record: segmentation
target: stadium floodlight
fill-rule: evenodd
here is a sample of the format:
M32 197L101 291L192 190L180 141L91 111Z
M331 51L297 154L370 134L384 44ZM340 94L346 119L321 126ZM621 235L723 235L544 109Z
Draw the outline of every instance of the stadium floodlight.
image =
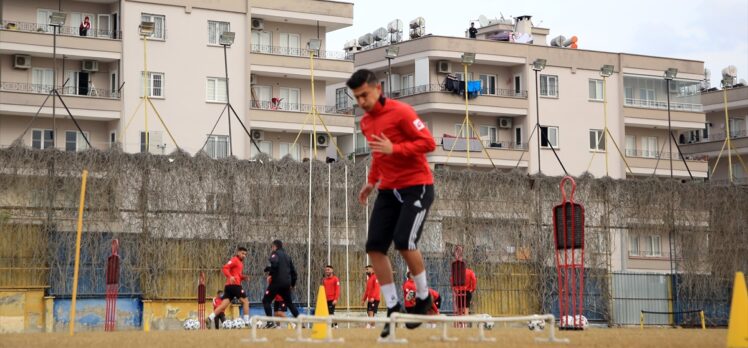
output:
M669 68L663 73L665 74L664 77L666 80L672 80L676 77L678 73L678 69L674 68Z
M606 64L605 66L604 64L600 71L600 75L603 77L609 77L613 74L614 70L614 66L612 65Z
M462 63L466 65L471 65L475 63L475 58L476 54L474 53L472 53L466 52L462 54L461 59Z
M532 63L532 70L537 71L541 71L545 68L546 64L546 59L539 59L541 58L537 59Z
M228 32L223 32L219 37L219 44L225 46L230 46L234 43L236 34L234 33L236 32L230 32L226 31Z
M52 13L49 17L49 25L56 26L63 26L66 20L67 14L63 12L52 12Z

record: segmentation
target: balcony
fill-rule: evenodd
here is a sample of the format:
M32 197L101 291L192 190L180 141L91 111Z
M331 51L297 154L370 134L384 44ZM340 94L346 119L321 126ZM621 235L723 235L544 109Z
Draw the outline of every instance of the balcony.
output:
M279 103L268 101L250 100L250 109L253 110L250 114L251 126L253 127L271 130L290 131L298 131L302 129L311 129L313 120L308 117L313 109L312 105L308 104L301 104ZM316 105L316 109L324 123L332 134L350 134L353 132L354 120L352 110L348 109L342 110L338 109L334 106ZM324 129L317 119L318 131Z
M656 174L662 176L670 175L670 160L672 156L673 170L673 175L679 177L688 177L688 171L689 170L694 177L703 178L707 178L708 164L708 159L706 156L694 155L685 155L685 161L688 166L687 170L686 166L683 162L681 156L677 153L670 154L669 152L664 152L658 153L658 151L634 149L625 149L625 155L626 159L634 175L652 175L656 170Z
M251 13L253 18L261 18L265 20L283 23L290 23L306 25L317 25L329 32L353 25L353 3L329 1L285 0L287 1L265 0L253 0L251 3Z
M431 111L461 113L465 113L465 101L464 96L446 90L445 86L440 84L430 84L403 89L392 92L392 97L412 105L416 111L423 112ZM528 102L526 90L516 94L514 90L506 89L497 89L495 95L484 94L468 101L471 112L494 115L519 116L527 115Z
M699 140L695 142L681 145L681 151L685 154L700 154L712 157L716 157L721 149L726 138L726 133L722 132L716 133L712 132L709 136L709 138ZM741 130L739 131L731 131L731 143L737 151L744 153L748 153L748 130ZM727 155L727 149L725 149L724 155Z
M484 167L491 166L491 162L487 156L486 152L496 166L502 168L511 168L520 167L527 168L529 159L528 148L527 143L517 144L507 141L503 141L491 142L486 140L470 139L470 164ZM445 136L445 137L434 137L437 146L434 152L427 154L429 162L435 163L464 166L468 164L468 154L467 147L468 143L465 138L460 138Z
M84 59L117 60L121 59L122 47L120 38L122 33L117 31L90 29L87 36L79 36L78 27L60 27L57 39L57 53L65 55L72 59ZM0 53L16 53L52 55L53 50L53 44L52 27L44 25L8 20L4 19L0 31Z
M94 120L115 120L120 118L121 102L118 94L104 89L89 88L87 95L80 95L72 93L77 91L68 87L57 87L63 96L65 104L76 118ZM52 86L14 82L0 82L0 112L21 115L34 115L47 97ZM51 97L39 114L43 116L52 116L52 102ZM66 113L63 106L57 103L57 115Z
M250 60L252 73L267 76L306 79L310 77L310 51L306 49L259 45L251 44L250 49L251 55ZM353 71L353 56L343 51L319 51L314 60L315 77L332 83L345 81Z

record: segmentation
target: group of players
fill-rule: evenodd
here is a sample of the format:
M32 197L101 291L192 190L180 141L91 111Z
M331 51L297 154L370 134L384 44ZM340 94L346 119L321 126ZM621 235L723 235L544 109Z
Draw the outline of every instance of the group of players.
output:
M375 275L374 282L380 288L387 310L387 316L407 309L411 314L424 315L433 312L437 298L428 285L423 257L417 247L429 209L434 200L434 179L425 155L435 150L436 145L432 134L410 105L384 96L379 79L374 72L361 68L349 78L345 85L352 91L357 103L366 113L360 121L360 128L367 141L372 157L368 178L358 194L359 203L366 206L370 194L376 190L377 194L372 210L365 249L371 261L368 273L370 278ZM278 294L293 315L297 317L298 311L291 300L291 290L296 283L296 272L288 255L283 251L281 241L275 240L273 244L268 270L270 281L262 301L266 316L271 316L271 304ZM249 321L248 301L239 283L244 279L241 262L246 256L246 249L240 248L235 256L223 269L228 278L221 303L207 319L209 326L219 313L227 308L232 298L239 298L243 306L244 320ZM406 306L401 305L393 277L392 267L387 252L393 244L407 264L414 289L414 295L405 294ZM373 302L379 301L379 292L370 292L367 283L367 294L363 297L372 316L374 311ZM390 325L386 323L379 337L387 337L390 333ZM408 322L405 327L412 329L419 327L422 322ZM273 322L268 322L267 327L275 326Z

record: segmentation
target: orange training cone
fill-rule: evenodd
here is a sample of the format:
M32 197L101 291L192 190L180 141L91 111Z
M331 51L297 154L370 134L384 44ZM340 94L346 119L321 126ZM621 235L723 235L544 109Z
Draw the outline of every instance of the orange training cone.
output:
M744 274L737 271L734 283L732 300L729 323L727 341L727 346L731 348L748 348L748 291L746 285Z
M325 291L324 286L320 286L318 293L316 305L315 310L315 316L322 317L328 317L329 315L326 299L326 295ZM311 337L314 339L323 339L327 338L327 330L329 329L326 323L319 322L313 324Z

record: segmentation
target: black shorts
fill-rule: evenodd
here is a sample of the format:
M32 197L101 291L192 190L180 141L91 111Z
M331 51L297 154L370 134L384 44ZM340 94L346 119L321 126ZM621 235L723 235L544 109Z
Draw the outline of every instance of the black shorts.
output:
M433 299L434 303L434 305L438 308L436 309L441 309L441 297L440 297L436 299Z
M466 308L470 309L472 300L472 296L473 292L469 291L466 291L465 298L465 304Z
M241 298L245 298L247 297L241 285L226 285L224 289L224 293L222 297L222 299L227 299L231 300Z
M377 314L380 301L376 300L378 301L373 301L367 302L367 312L372 312L375 314Z
M379 190L370 219L368 239L366 243L366 251L378 251L386 254L390 246L394 242L396 250L416 250L427 214L434 199L434 190L433 185L418 185L400 189L386 190Z
M283 312L285 313L287 309L286 305L284 301L280 301L276 300L275 302L274 300L273 308L274 312Z
M329 315L333 315L335 311L335 305L334 305L332 300L328 301L327 300L328 313Z

